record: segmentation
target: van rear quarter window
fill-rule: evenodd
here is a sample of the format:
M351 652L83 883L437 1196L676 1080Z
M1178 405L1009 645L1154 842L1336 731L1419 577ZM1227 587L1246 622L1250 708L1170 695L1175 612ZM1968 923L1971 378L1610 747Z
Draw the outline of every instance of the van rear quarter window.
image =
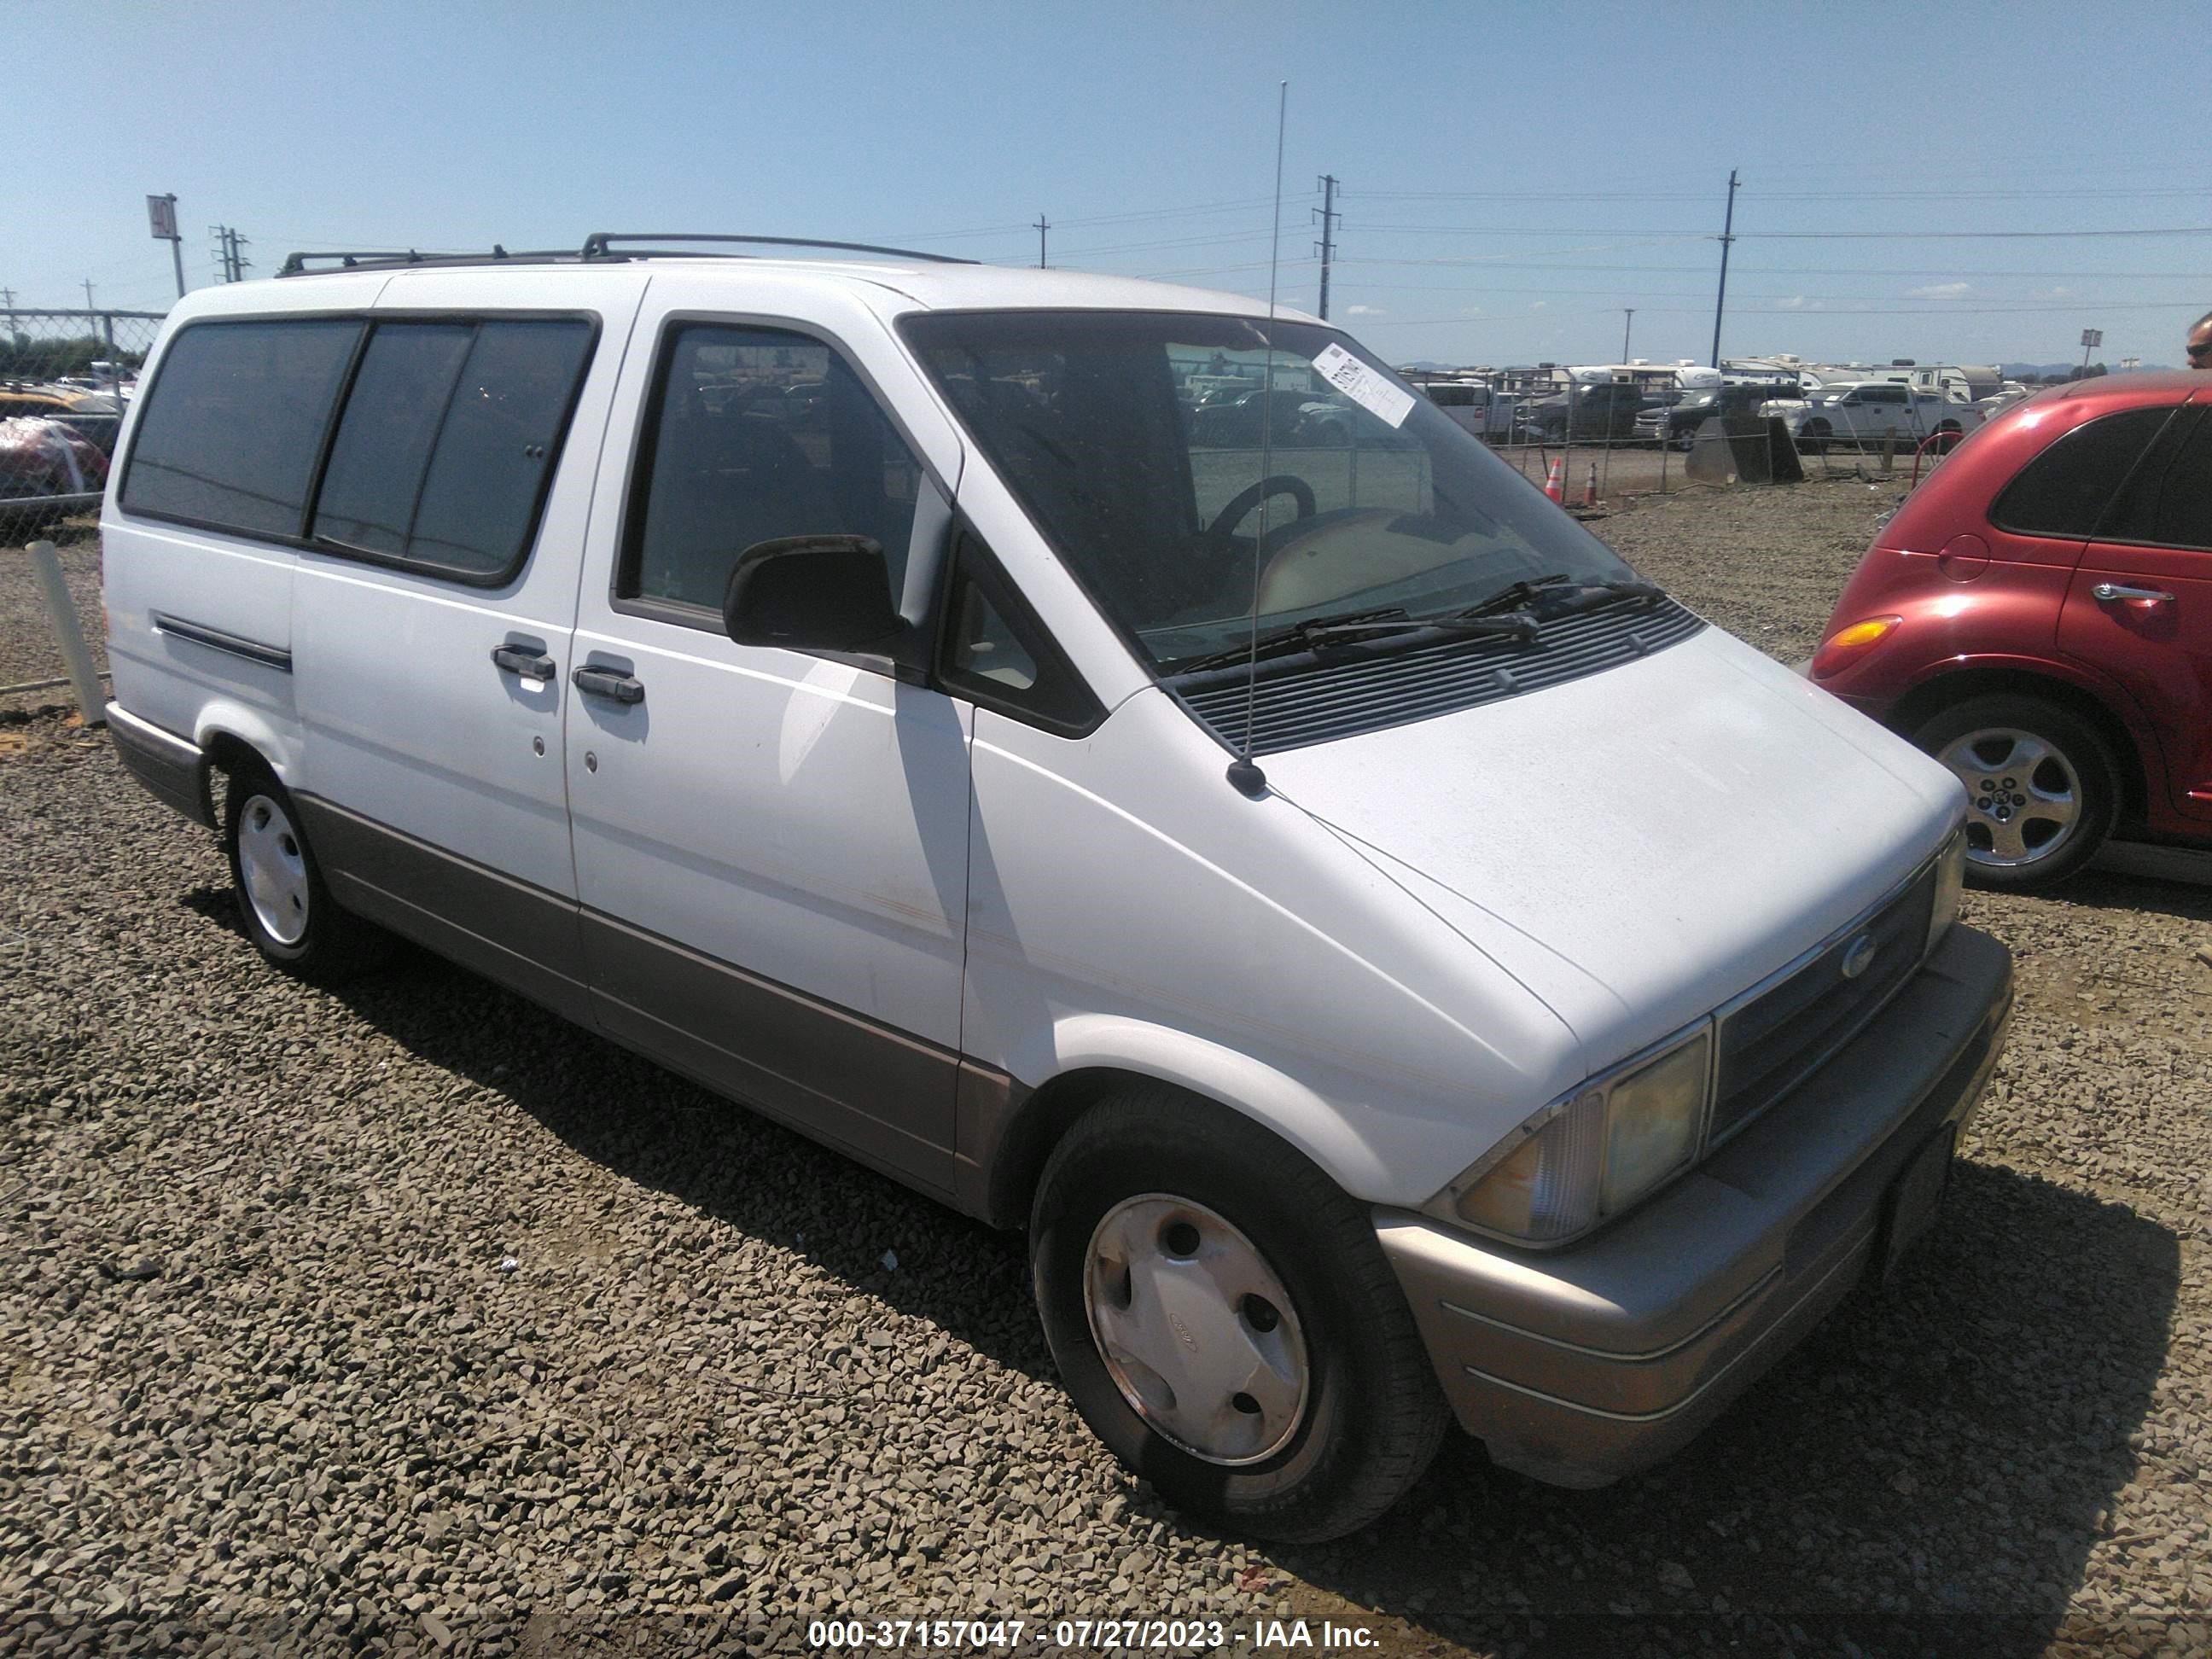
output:
M185 327L173 339L148 392L124 481L121 501L124 510L252 534L297 537L323 434L364 325L356 319L304 319L199 323Z

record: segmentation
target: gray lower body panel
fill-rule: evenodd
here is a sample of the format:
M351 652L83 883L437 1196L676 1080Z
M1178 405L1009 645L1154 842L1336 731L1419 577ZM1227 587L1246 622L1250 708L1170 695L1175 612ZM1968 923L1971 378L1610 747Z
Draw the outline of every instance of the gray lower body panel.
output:
M952 1199L957 1055L859 1015L581 907L574 899L531 886L309 794L295 796L325 880L340 903L464 966L937 1197Z
M1518 1250L1476 1239L1407 1212L1378 1211L1378 1236L1404 1287L1444 1389L1463 1427L1485 1441L1499 1463L1559 1485L1600 1486L1659 1461L1691 1439L1850 1291L1887 1247L1895 1194L1910 1169L1923 1187L1978 1102L1999 1054L2011 1004L2010 953L1987 936L1954 925L1938 951L1875 1020L1787 1098L1666 1193L1584 1243L1552 1253Z
M211 830L217 827L209 789L209 768L205 755L196 744L161 729L110 702L105 710L108 732L124 765L152 795L192 821Z
M576 903L456 856L309 793L294 797L325 880L339 903L580 1024L592 1022L588 988L584 981Z

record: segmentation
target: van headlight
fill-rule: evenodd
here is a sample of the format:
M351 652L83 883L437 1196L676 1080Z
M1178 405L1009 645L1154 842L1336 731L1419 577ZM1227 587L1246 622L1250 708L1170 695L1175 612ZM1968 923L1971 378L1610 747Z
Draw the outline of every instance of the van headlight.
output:
M1967 846L1965 824L1957 826L1937 854L1933 904L1923 956L1933 952L1958 915L1963 888Z
M1629 1207L1694 1161L1702 1142L1712 1086L1712 1025L1709 1019L1550 1103L1431 1200L1431 1208L1483 1231L1532 1244L1565 1242Z

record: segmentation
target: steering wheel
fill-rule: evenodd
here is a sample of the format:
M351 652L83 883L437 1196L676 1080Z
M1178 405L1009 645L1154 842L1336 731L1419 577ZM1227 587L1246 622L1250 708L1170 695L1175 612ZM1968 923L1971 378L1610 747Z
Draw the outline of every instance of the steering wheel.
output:
M1313 489L1303 479L1292 475L1272 475L1243 489L1230 501L1206 532L1207 541L1218 549L1227 547L1237 526L1261 501L1274 495L1286 494L1293 497L1297 520L1315 517L1318 507Z

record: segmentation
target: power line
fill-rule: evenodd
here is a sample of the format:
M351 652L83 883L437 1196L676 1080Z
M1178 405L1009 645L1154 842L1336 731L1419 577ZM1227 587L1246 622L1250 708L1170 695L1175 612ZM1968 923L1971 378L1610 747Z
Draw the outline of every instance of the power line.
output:
M2100 229L2035 230L1825 230L1744 233L1741 240L1910 240L1998 239L2008 240L2050 240L2212 235L2212 226ZM1570 227L1440 226L1433 225L1371 223L1362 221L1357 228L1365 232L1388 234L1469 234L1493 236L1619 234L1621 228ZM1716 240L1709 236L1694 240Z

